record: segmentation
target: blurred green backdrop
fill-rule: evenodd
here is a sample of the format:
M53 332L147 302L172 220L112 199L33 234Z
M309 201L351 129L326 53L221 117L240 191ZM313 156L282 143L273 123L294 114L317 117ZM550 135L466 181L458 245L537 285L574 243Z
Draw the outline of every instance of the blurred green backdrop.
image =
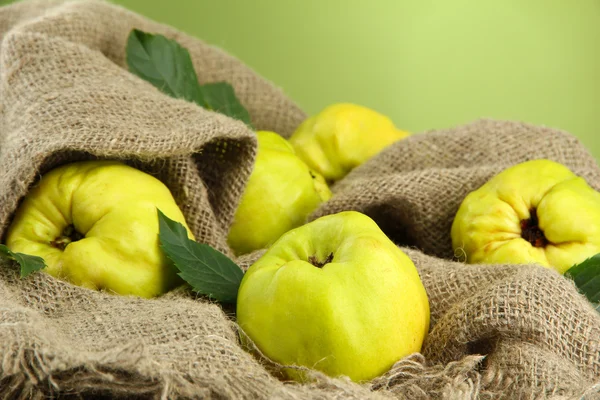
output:
M290 97L311 114L332 102L351 101L371 107L390 116L399 127L416 132L432 128L448 127L482 117L514 119L565 129L578 136L599 160L600 142L595 136L600 126L600 0L503 0L380 0L369 2L362 0L307 0L303 1L249 0L112 0L156 20L167 23L225 49L283 88Z
M594 0L469 0L380 0L368 2L363 0L316 0L294 1L262 0L111 0L160 22L167 23L228 51L283 88L287 94L310 114L333 102L350 101L371 107L390 116L399 127L414 132L451 126L484 117L520 120L564 129L578 136L599 160L600 142L596 134L600 126L600 0Z

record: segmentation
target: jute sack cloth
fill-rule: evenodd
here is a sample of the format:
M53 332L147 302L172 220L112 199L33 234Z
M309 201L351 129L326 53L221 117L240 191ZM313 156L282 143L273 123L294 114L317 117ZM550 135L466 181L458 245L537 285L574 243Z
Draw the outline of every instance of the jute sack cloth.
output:
M598 392L600 318L569 281L549 270L532 266L469 266L453 261L446 230L461 197L504 166L530 157L545 156L562 161L598 188L599 172L591 157L571 135L536 127L499 122L479 122L469 126L415 136L381 154L336 185L334 199L314 215L322 215L344 209L361 209L378 221L387 234L399 243L417 265L431 301L432 328L422 352L399 361L387 374L363 385L315 374L315 381L304 385L284 383L276 378L278 366L251 355L240 347L233 313L194 295L183 288L153 300L120 297L79 288L39 272L21 281L15 263L0 262L0 394L2 398L170 398L424 399L429 398L565 398ZM226 53L175 30L108 3L97 1L27 1L0 8L0 96L2 126L0 133L0 238L4 234L17 205L40 174L65 162L94 158L120 159L156 175L171 188L197 238L231 255L224 238L255 158L256 143L252 132L240 123L163 94L126 71L124 59L125 40L131 28L166 34L189 49L201 82L225 80L232 83L258 129L271 129L287 137L306 116L281 91ZM237 260L246 269L261 252Z

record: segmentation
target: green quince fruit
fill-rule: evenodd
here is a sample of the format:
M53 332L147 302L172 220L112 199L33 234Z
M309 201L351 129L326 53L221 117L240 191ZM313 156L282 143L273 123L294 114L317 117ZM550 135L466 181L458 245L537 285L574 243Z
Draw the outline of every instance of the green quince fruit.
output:
M322 176L312 170L294 153L294 149L286 139L274 132L268 131L257 131L258 149L254 167L235 214L228 238L229 245L237 256L268 247L284 233L305 223L308 215L331 196L331 191Z
M318 172L330 183L341 179L354 168L360 165L393 143L410 135L410 133L396 128L390 118L364 106L348 103L340 103L331 105L323 109L320 113L305 120L292 135L289 140L299 157L307 163L309 167Z
M457 257L466 258L465 262L491 264L500 263L523 264L534 263L557 270L562 274L571 267L600 252L600 193L589 186L583 178L579 177L562 164L546 159L539 159L520 163L506 169L495 176L478 189L467 195L456 213L451 230L452 243Z
M64 165L50 171L31 189L18 209L7 233L6 244L12 251L43 257L48 267L42 270L55 277L89 289L101 289L120 295L132 295L148 298L162 294L182 282L173 266L167 260L159 246L158 208L170 218L183 224L192 240L193 235L187 226L183 215L169 190L161 181L146 173L117 161L84 161Z
M240 337L247 344L249 338L265 356L285 366L302 366L315 369L333 377L345 375L358 382L368 380L387 372L395 362L412 353L419 352L429 328L430 312L428 298L415 265L381 230L371 218L354 210L322 217L286 233L275 243L246 271L239 288L237 302L237 322L241 330ZM286 372L292 379L303 380L308 377L296 369L286 368Z

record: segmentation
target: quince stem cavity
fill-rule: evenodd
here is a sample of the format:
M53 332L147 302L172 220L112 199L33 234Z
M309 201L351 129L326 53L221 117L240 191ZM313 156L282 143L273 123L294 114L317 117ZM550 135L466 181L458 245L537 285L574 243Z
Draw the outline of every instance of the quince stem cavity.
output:
M68 244L79 240L85 237L76 230L73 224L69 224L71 225L66 226L63 231L61 235L51 242L52 246L61 250L65 250Z
M530 211L530 219L524 219L520 221L521 229L521 237L526 240L530 243L535 247L545 247L549 243L539 225L536 208L532 208Z
M327 257L323 262L319 261L315 255L309 256L308 260L311 264L318 268L322 268L325 265L329 263L333 260L333 253L330 253Z

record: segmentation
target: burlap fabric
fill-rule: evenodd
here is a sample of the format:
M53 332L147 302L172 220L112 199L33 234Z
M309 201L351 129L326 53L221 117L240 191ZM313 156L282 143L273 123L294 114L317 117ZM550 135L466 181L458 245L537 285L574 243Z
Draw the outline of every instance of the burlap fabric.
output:
M83 289L39 273L21 281L15 264L0 261L0 395L4 398L190 398L402 399L547 398L594 397L600 390L600 317L567 279L549 270L533 266L469 266L452 260L449 236L450 222L463 196L505 166L531 158L546 157L565 163L600 190L600 169L579 142L566 133L527 125L482 120L456 129L423 133L396 144L334 186L335 197L312 217L353 208L372 216L392 239L398 242L417 265L431 301L432 326L422 352L400 361L385 375L361 385L316 374L314 383L301 385L277 380L277 366L249 354L239 346L234 314L181 288L154 300L119 297ZM192 37L108 3L97 1L27 1L0 8L0 239L22 197L42 173L64 162L93 158L118 158L158 176L173 192L197 238L231 255L224 238L251 169L256 149L255 137L243 124L165 95L125 70L125 42L131 27L167 35L189 49L201 82L225 80L232 83L257 128L274 130L287 137L306 115L277 88L231 56ZM237 260L245 269L260 252Z

